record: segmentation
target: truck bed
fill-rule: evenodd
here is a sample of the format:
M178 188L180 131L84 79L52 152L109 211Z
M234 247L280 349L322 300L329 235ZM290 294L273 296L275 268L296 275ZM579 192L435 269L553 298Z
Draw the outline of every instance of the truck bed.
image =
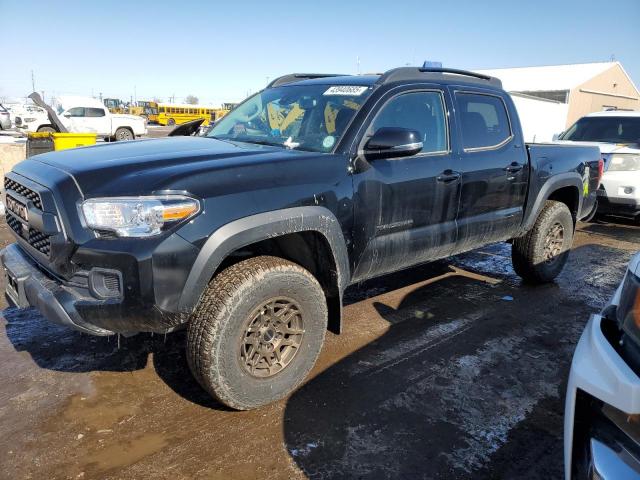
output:
M599 148L595 146L582 146L551 143L526 143L531 167L531 174L528 198L533 199L539 197L538 193L545 188L545 184L549 178L565 175L575 177L576 172L582 177L581 196L581 201L576 213L578 219L583 219L591 213L596 203L598 185L600 178L600 170L601 154ZM533 202L527 201L527 213L535 213L538 211L533 208ZM567 187L572 184L567 179Z

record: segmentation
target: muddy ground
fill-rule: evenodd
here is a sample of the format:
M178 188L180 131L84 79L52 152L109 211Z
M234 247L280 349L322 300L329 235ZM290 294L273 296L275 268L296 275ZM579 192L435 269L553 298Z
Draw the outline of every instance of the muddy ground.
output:
M287 478L421 478L473 479L496 478L561 478L563 394L573 349L589 315L603 306L619 282L627 262L640 243L640 228L627 223L581 224L569 264L556 284L539 287L523 286L510 267L510 245L496 245L446 261L395 274L349 289L343 335L329 335L317 367L306 384L285 401L251 412L232 412L210 399L191 378L184 355L184 334L116 339L90 337L46 322L35 312L4 308L0 331L0 478L214 479ZM4 223L0 228L2 246L11 240Z

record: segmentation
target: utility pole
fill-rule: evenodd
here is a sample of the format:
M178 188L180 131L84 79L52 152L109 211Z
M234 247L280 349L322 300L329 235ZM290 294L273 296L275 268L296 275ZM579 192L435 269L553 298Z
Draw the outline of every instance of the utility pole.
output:
M134 85L134 100L136 103L137 105L137 87L138 86Z
M360 59L358 55L357 58L357 74L360 75Z
M31 70L32 89L33 92L35 92L35 83L34 72L35 71Z

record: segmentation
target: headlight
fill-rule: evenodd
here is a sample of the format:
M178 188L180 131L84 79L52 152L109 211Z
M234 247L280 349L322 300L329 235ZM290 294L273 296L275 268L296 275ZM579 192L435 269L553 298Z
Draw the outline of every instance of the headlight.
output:
M180 195L167 195L165 196L123 197L90 199L82 203L82 210L88 227L95 230L102 230L113 231L118 237L148 237L159 234L170 225L193 216L199 212L199 203L194 199Z
M609 162L608 171L635 171L640 170L640 154L611 154Z
M640 279L629 270L625 277L620 296L619 303L616 310L616 316L619 324L624 331L640 345Z

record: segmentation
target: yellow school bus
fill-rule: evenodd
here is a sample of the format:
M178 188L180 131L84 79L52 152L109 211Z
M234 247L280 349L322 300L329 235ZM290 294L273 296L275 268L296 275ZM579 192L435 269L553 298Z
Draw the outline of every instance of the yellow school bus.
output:
M147 105L143 105L147 118L149 123L158 123L158 103L153 101L149 101L147 102L142 102Z
M157 122L161 125L166 125L171 126L180 124L201 118L205 120L203 124L208 125L211 120L215 121L217 108L209 106L177 104L172 104L160 103L158 106L158 117Z

